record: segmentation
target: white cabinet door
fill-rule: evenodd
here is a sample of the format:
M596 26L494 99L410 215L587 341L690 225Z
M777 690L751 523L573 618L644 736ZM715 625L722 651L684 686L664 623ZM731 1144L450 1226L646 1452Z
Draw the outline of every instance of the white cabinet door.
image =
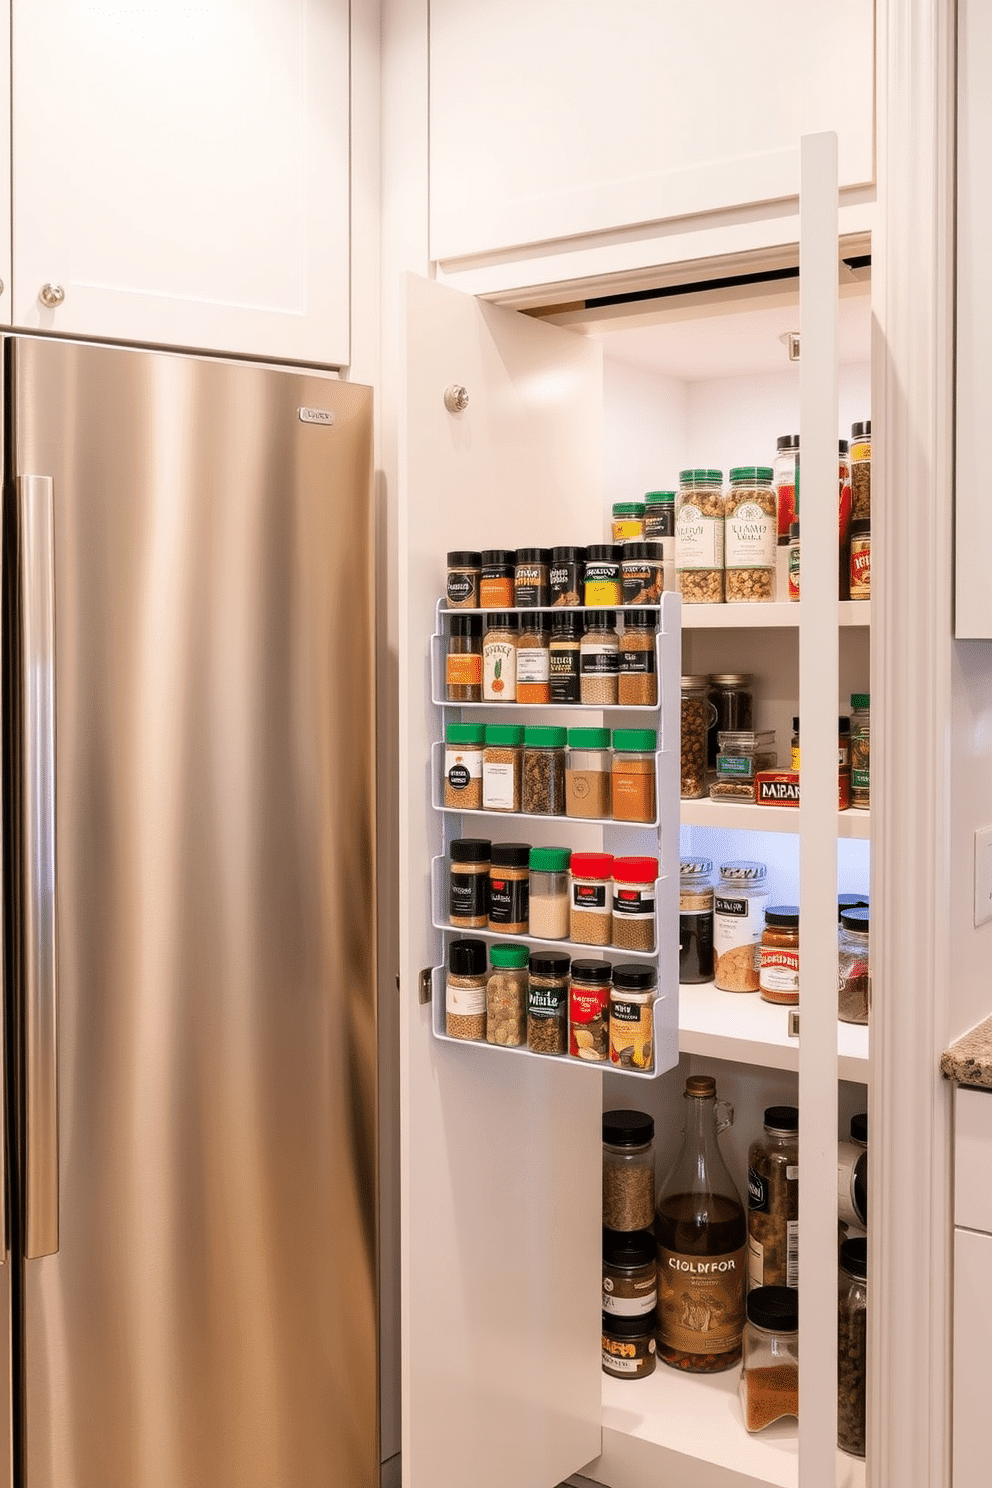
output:
M989 1480L988 1401L988 1362L992 1345L992 1235L959 1228L955 1232L954 1267L953 1430L952 1440L954 1488L987 1488Z
M147 0L138 5L99 0L13 0L14 323L21 327L332 364L348 361L349 103L349 0L200 0L194 4ZM65 298L51 309L38 300L44 285L59 286Z
M431 929L430 859L441 850L440 814L431 813L428 765L437 719L429 699L429 638L444 581L446 550L572 541L570 534L602 532L600 350L588 340L418 279L407 281L407 381L400 434L399 671L403 1374L403 1470L409 1488L549 1488L599 1454L601 1437L600 1307L601 1072L433 1038L430 1007L418 1003L418 972L440 960L440 935ZM469 407L451 414L443 400L452 383L468 388ZM506 822L483 833L519 838L519 822Z
M874 65L873 0L748 0L710 0L706 5L671 0L430 0L430 256L439 261L799 195L799 136L829 130L838 132L841 187L873 180Z

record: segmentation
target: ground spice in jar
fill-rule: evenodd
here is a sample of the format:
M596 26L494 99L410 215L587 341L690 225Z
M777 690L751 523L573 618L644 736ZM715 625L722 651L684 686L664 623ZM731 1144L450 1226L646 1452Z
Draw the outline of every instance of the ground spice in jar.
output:
M445 807L460 810L480 810L482 806L482 752L485 731L483 725L454 723L448 723L446 730L444 761L444 780L443 803Z
M583 599L583 578L586 555L586 549L582 547L563 546L551 549L551 565L549 571L549 582L552 607L569 607L582 605Z
M491 845L488 840L467 838L452 840L450 847L449 902L449 921L460 928L484 929L488 927L490 855Z
M446 603L449 608L476 609L479 604L479 586L481 563L481 555L478 551L448 551L447 558Z
M622 600L621 547L613 545L592 545L588 547L584 572L584 599L587 607L621 604Z
M452 1038L470 1040L484 1040L486 1033L486 947L484 941L473 939L461 939L451 941L449 948L445 998L446 1014L446 1034Z
M613 868L613 945L620 949L651 952L655 949L655 882L658 876L659 864L657 857L642 856L615 857Z
M533 1052L551 1055L565 1055L568 1049L568 977L570 961L568 956L555 953L534 952L530 955L527 1030L527 1045Z
M866 600L871 598L871 541L870 522L866 520L859 520L852 523L850 549L850 599L855 600Z
M549 649L550 695L552 704L577 704L581 701L580 656L581 639L583 632L583 616L579 613L553 614L552 621L552 635Z
M662 543L634 541L625 545L621 562L623 605L628 606L644 606L657 605L664 590L664 551Z
M572 962L569 1007L570 1041L569 1051L572 1056L588 1061L604 1063L608 1060L609 996L612 968L609 963L579 959Z
M754 1433L787 1415L798 1416L798 1398L799 1382L798 1365L782 1364L747 1370L744 1377L744 1390L746 1397L745 1424L748 1431Z
M569 848L553 847L534 847L530 851L529 932L532 937L545 940L564 940L568 938L569 926L569 865L571 854Z
M612 942L612 885L613 855L602 853L573 853L571 860L571 900L569 940L579 944L606 946Z
M748 1238L747 1262L749 1285L753 1287L782 1286L797 1287L799 1280L798 1249L798 1137L799 1111L794 1106L774 1106L764 1109L764 1135L750 1146L748 1158Z
M486 725L482 769L482 805L484 810L519 813L521 805L523 727L515 725Z
M489 929L504 933L527 934L529 919L529 845L520 843L494 843L491 848L489 906Z
M854 908L843 911L840 916L838 978L838 1015L841 1021L866 1025L869 1021L870 987L870 908Z
M575 728L568 730L567 738L568 748L566 759L565 808L567 816L583 819L604 819L610 816L610 730L597 728Z
M567 733L565 727L540 727L525 728L522 791L522 809L524 813L565 816L565 748Z
M602 1329L602 1365L604 1373L624 1379L645 1378L654 1372L656 1363L656 1343L654 1334L657 1322L655 1311L636 1316L620 1317L604 1311Z
M750 992L759 990L758 947L763 929L764 913L768 898L766 865L751 860L736 860L720 865L720 879L715 889L714 914L715 985L722 991Z
M490 609L506 609L514 606L514 576L516 553L512 550L484 550L481 554L481 566L479 588L479 607Z
M650 1115L634 1110L621 1109L604 1112L602 1120L603 1160L603 1224L606 1229L625 1233L650 1229L654 1219L654 1120Z
M550 601L549 576L550 550L539 548L517 549L514 576L514 603L517 608L547 606Z
M781 906L768 907L765 913L765 926L759 947L759 989L762 1000L781 1005L797 1005L800 999L799 982L799 906Z
M611 791L613 820L643 823L653 823L656 813L656 764L657 732L649 729L618 729L613 732L613 753L611 773Z
M487 630L482 645L483 665L483 700L495 702L512 702L516 701L517 659L519 617L513 613L494 613L487 620Z
M654 1001L657 991L657 970L652 966L640 963L626 963L615 967L610 1002L610 1058L612 1064L625 1068L647 1071L654 1067Z
M582 704L588 706L617 706L618 700L620 657L615 612L611 610L594 610L587 615L587 627L580 644L580 696Z
M488 1043L509 1047L517 1047L525 1044L529 977L528 972L529 951L525 945L496 945L490 949L491 969L486 988L487 1005L486 1038Z
M646 609L629 612L625 618L625 628L619 647L618 705L627 707L638 706L656 707L658 700L658 682L656 670L655 639L657 624L657 611Z
M798 1337L798 1290L773 1284L755 1288L747 1296L746 1308L747 1318L743 1333L743 1366L739 1389L745 1427L750 1432L757 1432L785 1417L799 1417Z
M451 617L445 660L445 700L456 702L480 702L482 698L483 661L482 654L482 615L456 615Z
M550 702L550 663L549 634L544 628L548 617L542 612L520 615L520 631L517 648L517 674L516 699L519 703L546 704Z

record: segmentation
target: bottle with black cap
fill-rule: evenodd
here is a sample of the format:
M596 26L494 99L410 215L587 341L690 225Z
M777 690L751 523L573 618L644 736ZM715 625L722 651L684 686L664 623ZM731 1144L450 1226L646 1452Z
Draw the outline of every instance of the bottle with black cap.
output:
M451 941L448 952L448 969L445 998L446 1016L446 1033L451 1038L478 1041L484 1040L486 1032L486 1005L487 951L485 942L477 939L459 939Z
M519 608L547 607L550 602L549 571L551 560L551 550L543 548L522 548L517 550L514 578L514 604Z
M481 565L481 555L480 551L464 550L455 550L447 553L446 601L448 608L476 609L479 604L479 585Z
M799 1112L795 1106L771 1106L764 1110L764 1134L750 1146L748 1161L748 1279L750 1287L798 1286L798 1136Z

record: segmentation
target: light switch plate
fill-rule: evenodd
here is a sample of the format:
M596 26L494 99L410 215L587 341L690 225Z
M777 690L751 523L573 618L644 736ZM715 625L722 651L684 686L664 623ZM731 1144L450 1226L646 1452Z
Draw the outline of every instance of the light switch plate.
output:
M992 919L992 826L975 831L974 922L976 927Z

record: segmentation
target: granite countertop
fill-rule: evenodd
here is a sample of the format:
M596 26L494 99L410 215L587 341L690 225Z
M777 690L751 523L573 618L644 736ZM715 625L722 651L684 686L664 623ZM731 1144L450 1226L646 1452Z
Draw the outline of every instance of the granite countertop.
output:
M940 1069L944 1076L962 1085L992 1090L992 1016L954 1042L941 1056Z

